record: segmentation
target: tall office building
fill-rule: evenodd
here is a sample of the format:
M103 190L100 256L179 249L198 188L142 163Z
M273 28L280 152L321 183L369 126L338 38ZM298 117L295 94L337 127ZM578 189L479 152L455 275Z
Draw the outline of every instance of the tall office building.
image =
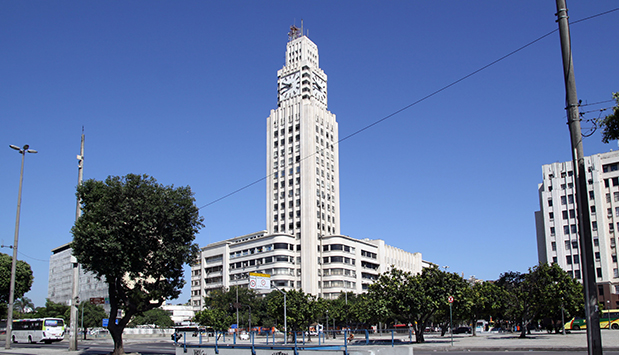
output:
M535 213L537 230L538 258L540 262L555 263L576 279L582 282L583 272L580 256L582 249L579 242L578 232L576 188L572 161L542 165L543 181L538 187L540 210ZM619 230L619 152L609 152L585 157L586 174L588 190L589 208L594 251L595 275L598 288L598 299L605 304L606 308L619 308L619 266L617 258L616 234Z
M295 236L303 253L300 262L301 270L318 270L318 248L321 238L327 235L335 235L340 233L338 127L335 117L327 108L327 76L319 66L319 56L317 46L293 26L289 35L290 40L287 45L285 66L278 71L278 109L272 110L267 122L267 233L287 233ZM301 287L308 292L316 293L318 285L317 275L310 273L301 279Z
M336 298L343 292L362 293L382 273L387 271L393 266L403 270L417 273L430 264L421 260L421 253L411 253L385 244L384 240L357 239L340 234L338 124L333 113L328 111L327 76L320 68L317 46L293 26L289 34L284 65L277 73L277 85L278 108L272 110L267 120L267 143L266 230L216 242L203 247L196 263L192 265L191 284L191 303L197 309L201 309L203 297L213 290L233 286L248 286L250 272L269 274L273 286L286 289L301 289L305 292L325 298Z

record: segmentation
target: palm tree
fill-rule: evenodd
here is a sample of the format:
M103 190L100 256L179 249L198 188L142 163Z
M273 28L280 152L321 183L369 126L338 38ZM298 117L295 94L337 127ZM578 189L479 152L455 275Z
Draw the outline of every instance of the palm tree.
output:
M26 313L31 313L34 309L34 304L30 298L24 296L14 301L14 311L18 313L22 316Z

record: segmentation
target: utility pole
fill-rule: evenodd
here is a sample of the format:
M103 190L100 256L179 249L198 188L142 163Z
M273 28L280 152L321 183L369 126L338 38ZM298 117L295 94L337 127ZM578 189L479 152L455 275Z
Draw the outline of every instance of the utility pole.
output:
M74 256L71 254L71 261L73 269L73 274L72 293L70 313L70 320L71 332L69 344L69 351L78 351L78 338L77 334L78 326L79 288L79 264ZM83 174L84 146L84 141L85 137L82 126L81 144L80 153L77 157L78 161L78 186L82 184ZM76 222L81 215L81 204L78 197L76 209Z
M557 12L557 20L559 27L566 94L566 107L571 140L574 173L576 180L576 190L579 238L581 250L581 264L585 297L585 308L587 327L588 355L602 355L602 350L598 301L593 254L593 250L588 201L588 192L578 105L571 48L571 43L567 11L566 0L556 0Z

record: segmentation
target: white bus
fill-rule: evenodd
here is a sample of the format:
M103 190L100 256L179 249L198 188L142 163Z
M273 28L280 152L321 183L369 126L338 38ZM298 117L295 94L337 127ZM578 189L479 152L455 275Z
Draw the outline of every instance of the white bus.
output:
M14 343L21 342L35 343L42 342L49 343L60 341L64 339L65 328L63 319L59 318L40 318L38 319L26 319L14 320L13 322L11 338Z

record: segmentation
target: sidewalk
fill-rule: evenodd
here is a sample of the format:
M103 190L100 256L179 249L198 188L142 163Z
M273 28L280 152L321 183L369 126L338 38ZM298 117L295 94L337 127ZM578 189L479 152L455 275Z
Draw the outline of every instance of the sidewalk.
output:
M437 333L424 333L425 343L401 344L395 346L401 348L410 348L414 350L435 351L522 351L587 351L586 331L582 331L573 331L569 334L549 334L545 332L535 332L523 339L519 339L519 333L481 333L476 336L460 334L453 336L453 346L449 333L442 337ZM35 347L5 349L0 347L0 354L38 355L53 354L59 355L64 354L72 354L79 355L82 351L70 352L65 348L51 348L40 344ZM619 331L601 329L603 351L619 351ZM355 352L355 350L369 350L369 348L391 348L391 337L388 333L382 336L372 335L371 339L384 341L383 345L378 346L348 345L349 352ZM160 342L152 337L124 339L125 345L143 342ZM338 339L328 339L322 344L333 345L343 345L343 339L338 337ZM79 343L84 345L91 341L100 344L108 343L112 345L111 339L86 340ZM159 337L162 347L168 348L173 346L170 340ZM401 342L408 342L410 338L401 334L397 334L394 339ZM263 338L255 344L264 345ZM356 337L355 341L365 341L360 337ZM318 345L314 338L311 344ZM238 344L250 342L244 341L237 341ZM62 344L68 345L67 341L63 341Z

